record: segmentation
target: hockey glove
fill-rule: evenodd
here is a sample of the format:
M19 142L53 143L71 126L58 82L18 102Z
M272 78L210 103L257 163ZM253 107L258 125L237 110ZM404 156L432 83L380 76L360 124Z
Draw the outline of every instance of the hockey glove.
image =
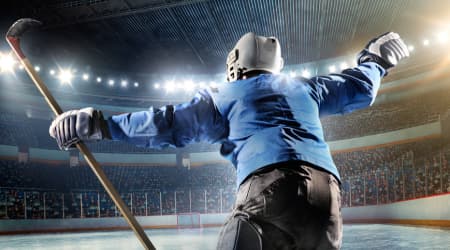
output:
M74 147L76 143L82 140L87 142L105 139L110 139L109 131L105 120L104 120L102 112L89 107L84 109L67 111L60 115L58 115L49 128L49 133L51 137L55 138L60 149L65 150Z
M357 59L358 65L365 62L374 62L378 64L387 70L397 65L399 61L409 56L409 51L407 47L403 41L397 33L392 32L388 32L378 37L373 39L366 45L365 49L360 52Z

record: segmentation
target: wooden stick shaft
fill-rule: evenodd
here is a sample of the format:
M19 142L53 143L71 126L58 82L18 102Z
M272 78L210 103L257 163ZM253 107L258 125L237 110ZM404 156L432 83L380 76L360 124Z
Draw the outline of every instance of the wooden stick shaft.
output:
M155 248L136 219L131 213L117 191L107 177L101 167L92 154L83 142L78 142L76 146L84 156L89 165L109 195L135 233L138 238L146 249L154 250ZM27 58L21 58L20 61L39 90L56 116L63 113L61 108L39 76Z

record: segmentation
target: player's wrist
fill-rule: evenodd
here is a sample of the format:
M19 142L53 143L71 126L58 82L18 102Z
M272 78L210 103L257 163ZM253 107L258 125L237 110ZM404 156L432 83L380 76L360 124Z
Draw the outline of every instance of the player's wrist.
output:
M104 118L102 111L98 110L94 110L92 118L92 125L93 129L92 134L88 136L89 137L85 139L92 140L98 140L111 139L111 134L108 127L106 120Z
M378 63L376 64L380 65L387 73L387 69L388 70L395 66L393 65L382 58L376 55L372 54L365 49L359 53L357 59L358 66L359 65L363 63L370 62Z

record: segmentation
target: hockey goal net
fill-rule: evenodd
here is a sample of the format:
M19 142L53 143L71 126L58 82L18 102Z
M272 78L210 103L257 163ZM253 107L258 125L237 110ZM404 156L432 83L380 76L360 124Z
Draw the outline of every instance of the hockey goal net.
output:
M179 213L181 214L177 214L177 224L178 228L196 228L200 227L200 214L198 213Z

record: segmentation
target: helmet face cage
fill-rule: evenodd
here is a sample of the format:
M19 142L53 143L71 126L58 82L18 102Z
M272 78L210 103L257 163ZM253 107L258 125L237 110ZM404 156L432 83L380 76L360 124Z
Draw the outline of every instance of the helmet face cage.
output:
M242 36L228 55L226 67L227 67L227 81L231 82L237 80L241 79L244 74L251 71L264 71L276 74L280 72L283 66L283 60L281 56L281 49L278 40L274 37L268 37L258 36L253 33L248 33Z
M239 55L239 50L237 49L233 49L229 54L227 58L227 64L226 62L227 72L227 81L230 82L234 81L241 78L242 73L241 71L243 70L239 70L237 63L236 63L238 59Z

